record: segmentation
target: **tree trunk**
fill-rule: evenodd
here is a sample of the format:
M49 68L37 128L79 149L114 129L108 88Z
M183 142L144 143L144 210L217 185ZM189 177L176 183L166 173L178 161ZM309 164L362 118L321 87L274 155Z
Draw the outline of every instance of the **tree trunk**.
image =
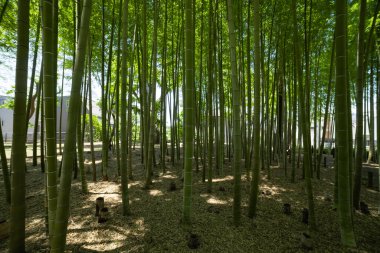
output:
M347 99L347 91L348 87L347 74L347 58L346 47L347 43L346 39L347 33L347 3L343 0L337 0L336 3L336 85L335 94L336 128L336 145L338 153L337 159L338 179L338 213L341 235L341 241L344 246L348 246L355 247L356 245L353 229L352 220L352 209L350 195L351 197L350 191L349 160L350 162L349 151L348 128L352 126L347 124L349 115L348 116Z
M92 104L92 82L91 78L92 68L92 44L90 38L88 41L89 46L88 53L89 51L88 62L88 75L89 95L89 121L90 141L91 157L93 176L93 181L96 182L97 178L95 158L94 144L93 141L93 123Z
M155 124L156 118L156 108L155 104L156 100L156 93L157 71L157 40L158 18L159 4L157 0L154 0L154 18L153 45L152 54L153 60L152 65L153 71L152 75L153 75L152 79L151 88L151 104L150 127L149 134L148 157L148 161L145 180L145 187L147 188L151 185L152 181L151 177L153 173L152 166L153 168L153 156L155 156L154 145Z
M232 167L234 172L234 190L233 213L233 218L235 226L239 226L241 218L241 145L241 140L240 103L240 88L237 79L236 49L236 34L234 20L235 13L234 12L234 6L232 0L227 0L228 27L229 29L230 51L231 71L232 93L232 103L233 111L232 109L233 121L233 163Z
M253 22L254 28L254 50L255 54L254 63L254 112L253 146L253 160L252 169L253 179L251 182L251 188L249 202L249 207L248 216L252 218L252 217L256 215L258 196L259 189L260 171L260 102L261 95L260 92L261 81L260 70L261 57L260 38L260 11L260 0L253 0L254 18Z
M369 139L370 137L369 144L369 152L368 156L367 163L371 163L372 162L375 155L374 131L374 82L374 71L373 60L371 60L370 71L370 83L369 81L370 89L370 94L369 111L370 115L369 120Z
M53 253L64 252L65 247L69 210L71 184L72 164L75 154L75 133L78 117L78 107L76 106L80 100L80 88L84 70L87 42L89 30L89 25L91 9L91 0L84 0L83 9L81 17L81 29L79 33L78 45L76 54L77 56L75 63L72 83L72 87L69 105L67 133L65 140L62 170L62 176L61 178L56 217L54 229L54 235L51 247L51 252Z
M213 54L214 42L213 37L214 39L214 31L213 8L212 4L213 0L209 0L209 16L208 20L209 24L208 37L209 41L208 46L208 81L207 100L208 122L208 166L207 170L208 178L207 190L209 193L212 192L212 188L213 166L213 121L212 104L214 80L213 74L214 68L213 69L214 59Z
M106 120L107 104L107 94L105 84L105 29L105 5L104 0L102 0L102 42L101 65L102 63L101 72L101 80L102 94L101 98L102 104L102 111L101 109L102 115L102 176L104 180L108 180L108 172L107 174L108 166L108 149L107 124Z
M8 204L11 204L11 189L9 172L8 167L7 158L6 156L4 143L2 129L2 120L0 120L0 149L1 165L3 174L4 184L5 190L6 200Z
M66 55L64 51L63 65L62 70L62 74L61 91L60 108L59 131L59 154L62 155L62 127L63 103L63 93L64 89L63 87L65 76L65 65Z
M298 89L299 107L301 122L301 127L303 139L303 154L304 156L303 161L303 165L305 172L306 189L307 193L309 214L309 226L311 230L316 230L316 223L314 210L314 206L313 193L311 181L311 171L310 160L311 156L310 147L310 138L306 137L310 134L310 128L308 123L306 122L307 120L306 113L307 115L307 108L305 104L305 99L304 94L302 73L301 58L299 50L299 40L297 26L296 1L292 0L293 29L294 35L295 56L298 82L297 81Z
M42 10L43 28L42 32L43 36L43 91L45 123L46 130L45 135L46 142L47 180L48 207L49 229L49 241L52 241L54 229L54 224L57 206L57 170L56 138L55 105L54 99L56 90L54 80L54 57L53 50L54 52L53 15L53 11L52 0L44 0ZM42 146L45 143L41 143Z
M194 100L193 102L194 94L194 60L193 56L194 52L193 36L193 23L194 25L193 16L193 7L192 0L186 0L185 3L185 69L186 73L185 77L184 109L184 126L185 128L184 133L185 137L184 150L184 172L183 215L183 220L186 224L191 222L192 188L192 176L193 154L194 138L193 140L194 132Z
M13 134L12 139L12 156L11 160L12 168L12 179L11 200L12 198L10 213L11 218L10 231L9 252L13 253L24 252L25 248L25 187L26 149L25 145L26 139L25 123L26 115L26 104L27 82L28 63L29 41L29 14L30 2L26 0L18 0L17 23L17 45L16 68L15 93L14 102Z
M330 67L327 91L326 106L325 105L324 120L323 126L322 139L320 145L318 154L319 156L317 160L317 178L320 179L320 164L322 159L324 147L324 146L327 124L329 121L329 112L331 93L332 80L333 70L334 61L335 47L335 31L333 35L333 40L331 54Z
M37 165L37 153L38 133L38 128L41 104L41 94L43 82L43 64L41 64L40 71L39 82L37 88L37 101L35 115L35 120L33 134L33 154L32 165L35 166Z
M122 72L121 99L121 146L121 175L122 197L123 211L123 215L129 215L130 212L129 207L128 181L127 166L127 138L126 115L126 101L127 79L127 44L128 22L128 0L124 0L123 5L122 28Z
M78 104L77 103L78 109L78 117L76 133L77 147L77 156L79 165L79 169L81 178L81 183L82 193L87 194L88 190L85 171L84 164L84 147L83 143L82 134L84 134L82 131L82 118L83 120L83 125L85 122L83 116L85 117L84 113L86 106L85 108L86 102L84 98L82 103L82 99L81 98ZM82 98L86 97L85 96L86 88L86 83L85 81L82 85ZM82 104L84 105L83 111L81 111ZM83 75L86 76L86 73Z
M357 122L356 131L356 143L355 166L355 176L353 194L353 204L355 209L359 209L360 196L361 188L361 173L362 175L363 149L363 88L365 80L365 76L364 55L364 38L366 15L366 0L360 0L360 10L359 27L358 34L357 57L357 69L356 92L356 124ZM365 139L366 142L366 136Z

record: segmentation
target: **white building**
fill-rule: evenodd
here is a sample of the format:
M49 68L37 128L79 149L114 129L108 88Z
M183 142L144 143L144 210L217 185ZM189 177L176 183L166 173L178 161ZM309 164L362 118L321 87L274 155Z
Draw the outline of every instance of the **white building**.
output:
M4 141L6 142L12 140L13 130L13 110L5 108L0 108L0 121L1 123ZM59 130L61 125L62 133L62 138L64 138L67 125L67 118L69 98L68 96L64 96L62 106L62 120L60 120L60 114L61 108L60 97L58 97L57 110L57 127L56 125L57 133L57 138L59 138ZM35 120L35 112L29 120L27 135L27 141L33 141L33 136ZM7 96L0 96L0 107L8 100L14 98ZM39 118L38 137L40 134L40 120Z

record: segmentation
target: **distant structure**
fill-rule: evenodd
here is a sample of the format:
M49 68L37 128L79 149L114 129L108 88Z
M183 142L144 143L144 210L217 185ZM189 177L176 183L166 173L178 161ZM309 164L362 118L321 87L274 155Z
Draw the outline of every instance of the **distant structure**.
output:
M13 127L13 110L5 108L0 108L0 121L2 129L3 137L5 142L9 141L12 139ZM8 99L12 99L10 97L4 96L0 96L0 107L5 104Z
M4 142L8 142L12 140L13 132L13 110L6 108L0 108L0 122L2 127ZM60 122L61 104L61 98L59 97L56 99L58 100L57 105L57 123L56 127L57 131L57 141L59 138L59 130L61 124L62 134L62 139L64 139L67 125L67 116L68 112L69 96L63 96L62 101L63 99L62 108L62 118ZM35 119L35 112L30 119L29 122L27 134L27 141L30 142L33 140L33 135ZM14 97L4 96L0 96L0 107L5 104L8 100L12 100ZM38 133L38 138L40 135L40 120L39 118Z

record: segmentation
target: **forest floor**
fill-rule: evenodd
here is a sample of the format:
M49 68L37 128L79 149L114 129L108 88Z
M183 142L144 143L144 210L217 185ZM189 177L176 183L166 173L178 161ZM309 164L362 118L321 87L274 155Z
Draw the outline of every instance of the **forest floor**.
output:
M158 167L154 169L154 178L152 187L148 190L143 189L144 181L144 174L141 162L140 152L137 148L134 152L133 170L134 180L129 183L129 192L131 216L122 216L120 180L116 172L116 163L114 158L110 158L109 181L92 182L92 174L87 173L89 194L82 194L80 178L73 180L71 193L70 214L66 246L67 252L229 252L304 252L308 251L301 244L301 236L307 229L307 225L302 222L302 209L307 207L305 183L301 178L301 171L297 171L296 183L290 183L289 176L285 177L283 169L273 166L271 180L267 179L266 172L262 170L257 216L253 219L247 218L248 200L250 187L242 168L242 211L241 226L235 227L232 220L233 188L232 165L226 160L224 167L225 176L215 176L213 183L213 193L207 193L206 183L202 183L202 171L193 173L192 225L186 226L180 223L183 200L183 193L181 177L182 171L179 163L174 166L167 162L168 171L163 175ZM318 231L312 234L312 247L314 252L341 252L346 250L341 247L337 213L333 208L334 171L331 166L333 162L332 157L328 155L328 168L321 168L321 180L313 179L313 185ZM48 243L45 231L44 177L39 166L31 167L31 159L29 159L26 177L26 246L27 252L48 252ZM370 214L366 215L356 211L354 215L355 234L358 247L354 252L380 252L380 217L378 211L380 200L378 191L362 186L362 198L369 206ZM97 197L104 197L106 206L110 212L110 220L99 225L95 216L95 201ZM5 204L3 179L0 171L0 219L9 219L9 206ZM188 246L190 234L198 235L200 245L198 249L192 251ZM97 174L101 176L101 151L96 154L97 162ZM283 213L283 203L290 203L292 212L289 216ZM0 252L7 251L9 239L0 241ZM86 170L90 171L90 154L86 151ZM168 191L172 181L176 183L177 191ZM288 175L290 175L290 165L288 165Z

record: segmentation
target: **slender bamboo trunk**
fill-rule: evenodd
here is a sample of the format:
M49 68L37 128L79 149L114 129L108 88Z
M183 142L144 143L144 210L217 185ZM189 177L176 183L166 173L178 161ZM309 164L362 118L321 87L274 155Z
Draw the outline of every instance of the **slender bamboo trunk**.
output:
M135 26L133 39L132 46L130 61L130 71L128 93L128 124L127 128L128 132L128 155L127 166L128 178L133 181L132 164L132 125L133 127L132 120L132 102L133 84L134 66L133 61L134 63L135 46L137 34L137 26Z
M122 197L123 211L123 215L129 215L130 212L129 207L128 178L127 155L128 146L127 148L127 136L126 113L126 102L127 80L127 44L128 22L128 0L124 0L123 5L122 28L122 67L122 72L121 99L121 159L121 175Z
M362 171L363 153L365 146L365 144L363 148L363 88L365 81L364 51L364 38L366 14L366 0L360 0L360 10L359 27L358 34L357 57L357 69L356 92L356 124L357 122L356 131L356 143L355 166L355 176L353 194L352 199L355 209L359 209L360 196L361 188L361 177ZM366 135L364 140L366 141Z
M92 74L92 44L90 38L88 40L89 47L88 52L88 77L89 95L89 121L90 141L91 157L92 167L93 177L93 181L96 182L97 178L96 168L95 157L94 145L93 138L93 124L92 103L92 78L91 80Z
M62 114L63 108L63 94L64 88L63 88L65 76L65 65L66 55L64 50L63 66L62 64L62 74L61 91L60 107L60 111L59 128L59 154L62 155L62 118L63 112Z
M154 139L156 115L156 108L155 104L156 100L156 93L157 71L157 41L158 19L158 14L159 4L157 0L154 0L154 23L153 40L153 44L152 55L153 59L152 68L153 68L152 72L151 95L151 107L150 124L148 154L148 161L145 179L145 187L148 189L152 182L151 178L153 173L152 166L153 168L153 156L155 156L154 145Z
M108 168L108 147L107 126L106 115L107 117L106 111L107 113L107 95L105 83L105 0L102 0L102 42L101 65L101 80L102 94L101 98L102 104L102 156L102 176L104 180L108 180L108 176L107 172Z
M83 83L81 88L82 92L81 97L82 97L77 105L78 107L78 119L76 129L77 154L78 161L79 165L79 169L81 178L81 183L82 193L86 194L88 191L84 165L84 155L83 150L84 148L82 136L83 132L82 131L82 120L83 116L82 111L82 104L84 105L84 109L86 104L85 99L83 99L83 104L82 102L82 98L84 98L86 89L86 83ZM83 75L86 76L86 73ZM84 121L83 119L83 123L84 125Z
M115 122L115 144L116 150L117 172L120 177L121 160L120 151L120 64L121 56L120 58L121 52L120 47L121 39L121 35L122 25L121 27L122 19L122 6L123 1L121 0L119 2L119 12L118 29L117 50L117 58L116 77L115 94L116 98L115 100L116 106L115 104L116 109ZM127 144L129 141L131 140L127 140Z
M193 99L194 95L194 60L193 56L194 52L193 35L193 27L194 23L193 18L193 7L192 0L186 0L185 3L185 71L186 71L184 87L184 125L185 129L184 134L185 134L184 153L184 182L183 205L183 220L186 224L191 222L192 191L192 176L193 154L194 138L193 140L194 132L194 103Z
M40 96L41 96L40 100L41 106L40 104L41 109L40 122L41 126L40 133L40 156L41 172L44 173L45 171L45 126L45 108L43 100L44 88L44 81L43 72L42 70L41 75L41 81L42 79L40 86L41 84L41 92ZM43 70L43 67L41 69Z
M73 77L73 82L70 99L68 117L69 117L67 129L67 134L65 139L63 163L62 168L62 175L60 185L60 190L58 198L57 212L54 229L54 235L51 247L51 252L54 253L63 252L65 249L65 245L69 213L69 209L71 184L72 164L75 154L75 133L78 117L78 107L76 106L80 100L80 88L84 70L86 53L86 49L88 42L89 27L91 11L91 0L84 0L83 9L81 16L81 28L79 34L78 45L76 54L77 56L75 63Z
M367 163L371 163L372 162L375 155L374 152L375 152L374 133L374 84L374 71L373 60L371 60L370 71L370 76L369 87L370 91L369 98L370 99L369 104L369 115L370 113L369 120L369 139L370 137L369 144L369 152L368 156Z
M296 64L295 55L294 53L293 62L293 88L292 109L293 110L292 117L292 134L291 161L292 167L291 178L291 182L295 184L296 166L296 157L297 141L296 137L297 125L297 90L296 86L297 82L297 77Z
M167 68L168 70L167 61L167 30L168 24L167 26L168 16L168 9L167 11L168 3L167 5L168 0L165 0L165 10L164 33L163 45L162 52L163 50L162 64L162 74L161 97L161 132L160 151L161 157L160 155L161 161L160 161L162 173L166 173L166 159L165 159L167 147L166 146L167 142L166 129L166 106L167 84Z
M32 112L34 112L34 108L32 108L32 105L35 99L35 95L33 96L35 77L36 65L37 63L38 49L40 33L41 24L41 20L39 17L38 19L36 31L36 37L34 45L34 54L33 59L31 76L29 90L28 101L27 105L26 130L26 141L28 141L28 129L29 121L33 114ZM39 9L38 18L40 15L40 7Z
M317 178L320 179L320 164L322 159L324 147L325 137L327 128L327 124L329 121L329 110L331 97L331 93L332 79L334 63L335 45L335 31L333 35L333 40L331 54L329 77L327 91L328 89L327 95L325 108L324 115L324 119L322 137L320 145L318 154L319 156L317 160Z
M224 93L223 70L223 42L222 21L222 11L220 11L220 16L221 16L218 20L219 41L218 47L219 51L218 53L219 81L219 116L220 120L219 129L220 140L219 141L219 165L220 175L223 176L224 174L224 160L225 138L225 97Z
M26 138L25 122L26 116L27 82L28 63L29 41L29 28L30 2L26 0L18 0L17 21L17 45L16 68L15 93L14 102L13 134L12 139L12 156L11 160L12 168L11 199L12 199L10 211L11 218L10 227L10 231L9 252L13 253L24 252L25 250L25 187L26 149L25 144Z
M2 130L2 121L0 118L0 150L1 164L3 175L3 176L5 191L6 200L8 204L11 204L11 192L10 177L8 167L7 158L6 156L4 142Z
M57 173L56 134L55 109L56 107L54 102L56 87L55 89L54 70L54 56L53 9L52 0L44 0L42 9L43 29L42 31L43 35L43 82L44 116L46 130L45 134L46 140L47 182L48 205L49 231L49 240L51 244L54 233L54 224L57 207ZM42 141L41 146L44 145Z
M233 149L234 154L233 159L234 183L234 193L233 214L233 218L235 226L239 226L241 218L241 133L240 126L241 128L240 117L240 88L237 81L237 75L236 52L236 34L234 22L234 8L232 0L227 0L228 26L229 30L230 50L231 72L233 109Z
M214 60L213 52L214 42L214 31L213 8L212 4L213 0L209 0L209 14L208 20L209 24L208 37L209 42L208 45L208 62L207 66L208 72L208 83L207 100L208 122L208 166L207 171L208 179L207 190L209 193L212 192L212 188L213 166L213 130L214 132L213 123L213 114L212 110L213 110L212 104L214 80L213 75L214 66L213 68Z
M343 0L337 0L336 3L336 82L335 96L336 124L336 132L337 162L338 202L338 213L341 236L341 241L344 246L350 246L355 247L356 245L352 222L352 210L349 168L349 163L351 158L349 150L353 146L350 146L348 137L348 128L352 128L348 124L350 115L347 106L347 93L348 88L347 73L347 43L346 39L347 35L347 3Z
M252 171L253 179L251 182L251 186L249 202L249 209L248 216L252 218L252 217L256 215L258 197L260 176L260 102L261 96L260 92L261 84L260 67L261 59L260 36L260 22L261 24L260 10L261 8L259 0L253 0L254 16L253 24L254 28L254 51L255 53L254 64L254 120L253 139L254 143L253 152L253 158Z
M303 163L305 174L306 188L308 201L309 217L309 226L311 230L316 230L316 221L314 209L314 204L313 191L311 182L311 178L310 155L311 155L310 148L310 138L306 137L310 134L310 128L306 120L307 108L305 104L305 99L304 94L302 73L301 58L299 50L299 44L297 26L296 0L292 0L293 29L294 33L295 56L296 62L297 73L298 83L297 81L298 89L299 107L301 122L301 127L303 138L303 156L304 154Z
M38 132L38 128L40 112L41 98L42 85L43 75L43 63L42 65L41 63L39 80L37 88L37 102L36 107L34 128L33 135L33 158L32 165L35 166L37 165L37 152Z

